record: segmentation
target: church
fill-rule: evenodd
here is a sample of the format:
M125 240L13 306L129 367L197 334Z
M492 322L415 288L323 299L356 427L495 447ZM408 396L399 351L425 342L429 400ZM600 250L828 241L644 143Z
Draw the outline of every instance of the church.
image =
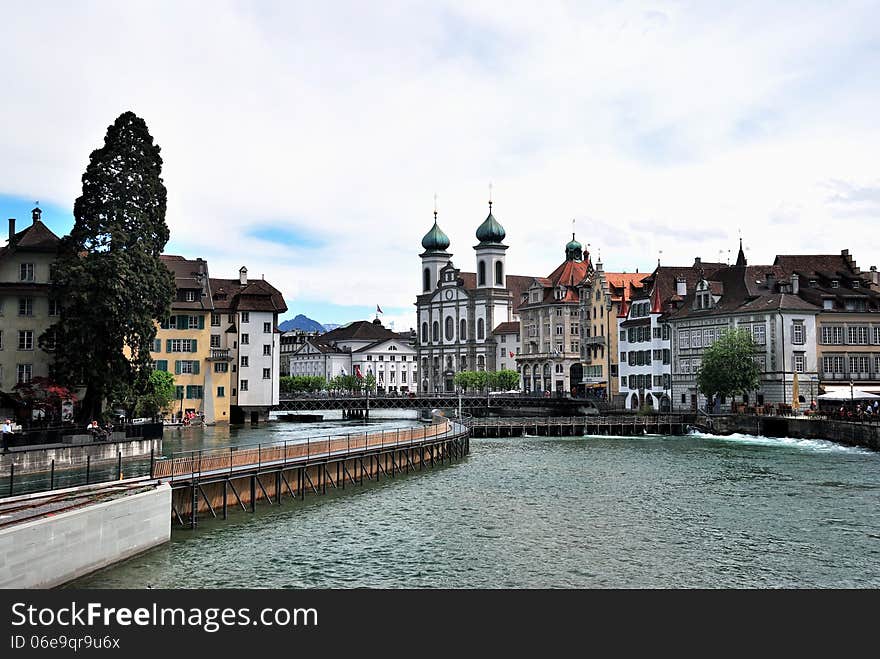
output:
M508 355L519 342L519 337L509 337L505 323L518 322L518 310L522 296L535 277L507 275L505 263L505 230L493 215L490 200L488 217L476 229L475 272L463 272L453 265L449 238L439 227L435 209L434 224L422 240L421 267L421 291L416 300L418 325L417 356L419 363L419 391L423 393L454 392L454 373L461 371L495 371L501 368L501 349Z

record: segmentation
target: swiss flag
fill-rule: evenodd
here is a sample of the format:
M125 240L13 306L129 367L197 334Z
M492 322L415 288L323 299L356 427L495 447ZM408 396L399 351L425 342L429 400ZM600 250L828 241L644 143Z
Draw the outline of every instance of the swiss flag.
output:
M514 352L510 351L509 354L511 359L512 358L514 357Z

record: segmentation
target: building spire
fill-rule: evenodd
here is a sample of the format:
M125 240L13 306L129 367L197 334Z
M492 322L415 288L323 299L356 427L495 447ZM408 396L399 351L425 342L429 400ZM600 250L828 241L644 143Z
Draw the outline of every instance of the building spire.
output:
M743 248L742 239L740 235L739 244L739 250L736 262L736 266L742 267L747 265L747 261L744 252Z
M434 217L435 223L437 222L438 210L438 197L437 193L434 193Z
M490 182L488 188L489 186L489 201L488 201L490 216L492 212L493 199L492 196L493 184Z

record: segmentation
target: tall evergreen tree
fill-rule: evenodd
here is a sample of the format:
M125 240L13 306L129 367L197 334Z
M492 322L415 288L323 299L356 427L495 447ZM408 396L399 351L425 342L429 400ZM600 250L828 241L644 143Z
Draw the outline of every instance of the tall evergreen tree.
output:
M155 320L168 316L175 291L174 278L159 257L170 236L165 220L167 193L161 177L162 159L144 120L129 111L120 115L107 131L103 147L93 151L82 179L82 194L74 204L75 223L70 235L62 239L59 257L53 268L53 293L62 305L60 320L40 340L44 341L54 332L55 344L54 376L62 384L86 386L80 417L97 418L106 399L119 389L147 389L151 362L150 349L156 334Z

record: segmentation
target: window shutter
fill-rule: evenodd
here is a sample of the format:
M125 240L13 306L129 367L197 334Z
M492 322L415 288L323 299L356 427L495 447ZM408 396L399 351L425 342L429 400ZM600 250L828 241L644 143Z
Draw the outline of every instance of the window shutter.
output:
M197 339L192 339L191 342L191 352L196 352L198 351L197 346Z
M200 362L197 360L195 360L191 363L193 364L192 369L193 374L199 375L200 371Z
M180 360L175 360L175 374L180 374L181 372L181 364Z
M172 340L170 339L166 339L166 352L171 352Z
M199 317L198 324L198 328L200 329L204 329L205 325L205 319L204 315L200 315Z

